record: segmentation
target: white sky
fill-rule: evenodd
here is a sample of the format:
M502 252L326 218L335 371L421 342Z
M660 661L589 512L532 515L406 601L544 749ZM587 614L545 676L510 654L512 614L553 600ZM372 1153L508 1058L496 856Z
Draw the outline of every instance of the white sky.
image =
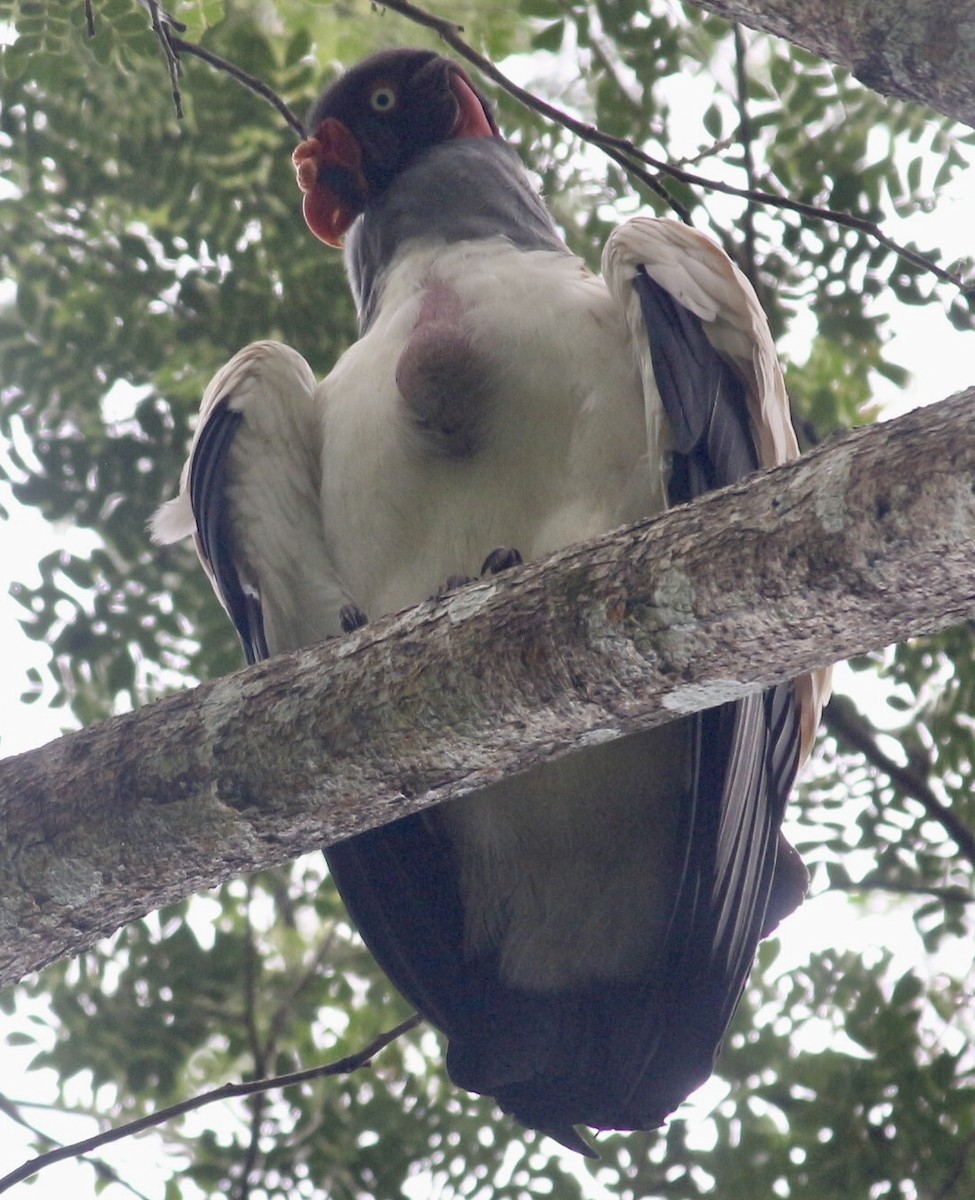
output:
M937 400L975 383L975 333L958 333L936 307L892 309L890 358L911 370L914 379L902 393L882 381L876 398L885 405L885 418ZM0 731L0 755L5 756L42 744L61 733L65 715L38 705L20 703L28 667L44 668L45 650L28 639L18 625L19 606L8 596L6 582L0 578L0 636L6 667L0 679L0 703L4 717ZM893 929L887 915L851 919L843 897L834 894L808 901L789 921L789 953L801 956L825 946L893 946L904 957L904 966L920 961L924 953L909 921L900 921ZM974 254L975 170L970 170L940 200L936 214L886 227L891 236L906 239L914 234L922 245L939 242L947 260ZM39 557L71 542L71 531L50 529L36 514L13 504L4 485L0 485L0 504L11 511L10 521L0 521L0 560L9 579L31 583L37 579L33 565ZM125 1141L98 1154L153 1200L162 1195L162 1181L168 1173L157 1160L153 1138ZM90 1169L70 1162L44 1171L29 1193L36 1200L57 1200L94 1195L94 1177ZM0 1088L14 1100L48 1101L54 1094L44 1074L24 1072L29 1055L4 1049ZM0 1114L0 1176L19 1165L28 1154L19 1130ZM62 1140L72 1140L92 1133L92 1123L75 1118L54 1118L40 1110L24 1110L30 1118ZM131 1197L131 1192L112 1185L102 1194L110 1200ZM0 1036L10 1027L6 1018L0 1017Z

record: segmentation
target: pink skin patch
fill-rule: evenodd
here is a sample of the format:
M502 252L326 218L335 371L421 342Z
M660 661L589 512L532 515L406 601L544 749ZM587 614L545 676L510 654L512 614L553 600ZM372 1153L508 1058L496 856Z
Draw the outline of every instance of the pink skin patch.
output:
M398 360L395 375L397 387L418 428L440 449L454 456L469 455L475 451L478 430L484 413L484 393L486 389L484 366L474 348L465 323L465 308L460 296L449 284L437 280L425 288L414 328Z
M440 279L431 283L423 293L415 329L431 323L451 325L460 325L464 311L463 302L454 288Z

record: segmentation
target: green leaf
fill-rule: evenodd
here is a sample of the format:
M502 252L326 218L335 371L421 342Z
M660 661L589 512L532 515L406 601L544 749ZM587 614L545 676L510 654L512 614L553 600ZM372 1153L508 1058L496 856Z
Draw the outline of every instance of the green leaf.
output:
M144 523L157 504L174 493L201 393L214 372L239 345L270 336L295 345L322 374L357 335L341 260L306 239L290 159L293 140L272 108L224 74L183 54L184 122L174 120L167 70L144 9L132 0L97 0L97 38L86 38L82 2L0 0L0 23L14 40L1 54L0 174L10 185L0 198L0 265L11 284L0 307L0 422L13 495L57 526L58 552L12 568L12 596L36 653L22 683L29 701L86 721L239 666L239 646L189 547L151 548ZM318 1190L335 1200L426 1194L454 1198L778 1196L826 1200L865 1196L975 1195L975 1164L957 1150L975 1143L970 982L961 948L973 942L973 867L904 780L886 776L872 742L926 783L966 828L975 828L971 717L975 709L975 634L970 625L854 660L851 675L868 740L853 746L829 723L788 814L813 873L812 898L763 945L709 1089L658 1132L601 1137L598 1165L569 1164L486 1102L449 1084L440 1040L428 1029L386 1049L369 1070L286 1090L259 1111L236 1101L159 1130L149 1180L131 1181L148 1194L235 1194L250 1163L249 1190L287 1200ZM231 1079L331 1060L364 1045L405 1010L354 934L317 855L134 922L72 963L59 963L0 997L10 1043L35 1047L32 1071L55 1070L60 1104L128 1120ZM738 126L730 26L695 9L625 0L459 0L443 13L536 92L667 160L683 160ZM789 353L788 382L801 439L808 445L864 418L881 386L907 384L888 320L904 304L923 305L970 332L975 302L933 282L862 233L759 204L747 229L742 204L685 184L672 185L695 225L748 250L773 332ZM899 210L922 246L941 239L943 214L925 209L970 163L973 141L922 109L876 96L848 75L785 43L749 34L751 152L762 188L816 206L839 204L897 234ZM261 78L301 113L336 69L384 45L439 45L434 34L379 6L286 0L179 0L189 37ZM618 167L510 98L495 97L505 131L536 172L573 248L594 267L619 212L664 210ZM692 170L720 181L743 182L741 144L696 161ZM840 946L814 952L799 945L800 927ZM845 947L897 944L898 959ZM921 939L918 961L905 971L902 954ZM119 409L119 382L135 399Z

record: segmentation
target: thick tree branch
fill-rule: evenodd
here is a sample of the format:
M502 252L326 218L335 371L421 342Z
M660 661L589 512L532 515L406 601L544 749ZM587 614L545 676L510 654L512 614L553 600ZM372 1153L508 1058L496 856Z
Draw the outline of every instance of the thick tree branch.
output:
M729 699L839 659L967 619L975 612L975 437L971 436L975 391L837 439L799 460L664 515L400 614L323 645L263 663L0 763L0 982L87 947L125 922L192 892L479 788L595 740L611 739Z
M783 38L850 71L860 82L884 95L922 103L969 125L975 126L975 76L971 70L975 55L975 26L970 5L952 0L799 0L690 0L691 4Z

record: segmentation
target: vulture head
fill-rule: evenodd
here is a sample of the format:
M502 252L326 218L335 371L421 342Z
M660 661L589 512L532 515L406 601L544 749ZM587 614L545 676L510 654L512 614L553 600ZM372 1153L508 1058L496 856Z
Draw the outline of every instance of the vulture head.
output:
M454 138L500 136L491 111L464 71L456 64L431 51L395 49L378 53L344 75L325 92L312 110L306 125L311 135L296 148L293 157L302 193L305 222L316 236L329 245L340 246L343 234L368 204L381 196L396 176L427 149Z

